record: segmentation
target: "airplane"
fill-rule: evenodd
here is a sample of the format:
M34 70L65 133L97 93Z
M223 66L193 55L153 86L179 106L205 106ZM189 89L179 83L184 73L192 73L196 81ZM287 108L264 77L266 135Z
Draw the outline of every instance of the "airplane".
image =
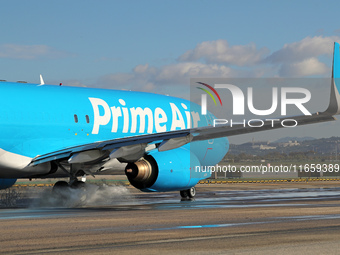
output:
M212 126L201 112L201 106L184 99L150 93L102 89L46 85L41 75L39 84L19 83L0 81L0 190L13 186L18 178L50 178L69 177L69 182L59 181L54 184L53 190L57 195L63 191L84 187L85 183L79 178L88 175L92 176L116 172L125 173L131 185L144 192L156 192L179 191L182 198L193 199L196 193L195 186L198 182L211 176L209 172L193 172L194 166L213 166L220 162L229 150L229 136L274 129L283 126L271 127L268 123L257 129L240 125L231 126L225 125ZM335 42L334 47L331 92L329 106L326 111L315 113L309 116L302 115L294 117L300 125L336 120L334 116L340 113L340 82L336 82L336 78L340 78L340 59L339 44ZM208 111L209 117L215 117Z

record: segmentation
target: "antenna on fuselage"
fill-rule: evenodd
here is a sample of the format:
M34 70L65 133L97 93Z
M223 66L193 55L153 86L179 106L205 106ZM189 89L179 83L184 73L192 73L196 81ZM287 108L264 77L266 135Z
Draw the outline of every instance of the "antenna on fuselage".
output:
M45 84L43 78L41 74L40 75L40 85L44 85Z

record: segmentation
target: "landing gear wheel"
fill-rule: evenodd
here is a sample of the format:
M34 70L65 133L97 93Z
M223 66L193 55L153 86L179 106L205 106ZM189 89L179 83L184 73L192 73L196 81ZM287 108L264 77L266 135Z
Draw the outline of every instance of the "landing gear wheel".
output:
M196 196L196 191L195 187L192 187L192 188L185 190L180 191L180 195L181 195L183 201L188 200L194 200L195 194Z
M68 183L65 181L59 181L55 183L52 190L53 192L57 192L57 193L61 190L63 190L67 188L68 187L69 187Z
M69 187L68 183L65 181L59 181L55 183L52 190L53 194L54 194L61 197L67 197L68 190L67 190Z
M184 190L180 191L180 194L183 199L184 199L188 198L188 194L187 190Z
M197 188L193 187L188 190L188 194L189 198L194 198L196 194L196 189Z

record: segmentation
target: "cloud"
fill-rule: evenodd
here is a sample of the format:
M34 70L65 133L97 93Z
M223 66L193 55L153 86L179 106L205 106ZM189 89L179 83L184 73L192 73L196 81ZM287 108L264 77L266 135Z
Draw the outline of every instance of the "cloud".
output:
M31 60L45 58L59 58L68 56L69 54L65 52L57 50L53 48L46 45L27 45L7 44L4 44L0 45L0 58L19 59L27 60Z
M150 91L161 86L167 86L190 84L190 78L197 77L236 77L253 76L254 74L247 73L243 71L242 72L223 65L213 64L205 64L198 62L184 62L182 63L178 63L162 66L160 68L152 67L148 64L135 66L131 73L121 73L111 74L101 77L98 83L101 87L145 91Z
M255 44L251 43L247 45L238 45L230 46L226 40L217 40L215 41L209 41L203 42L199 44L193 49L187 51L177 59L182 62L189 61L194 61L203 60L207 63L224 64L228 65L245 66L249 66L253 65L257 63L265 57L270 51L266 48L257 49Z
M332 56L334 41L340 41L340 37L336 36L327 37L321 36L307 37L301 40L292 43L286 44L280 49L271 53L266 47L258 49L254 43L243 45L229 45L226 40L207 41L199 44L178 57L176 61L172 64L157 66L152 66L149 64L136 65L130 72L109 74L99 78L96 87L158 92L167 87L188 85L190 78L196 78L200 77L204 78L215 77L233 78L244 77L250 78L267 77L302 77L320 75L330 75L330 61L326 64L320 61L325 59L324 56Z
M171 65L165 66L161 68L155 77L155 81L169 84L173 82L173 81L178 82L186 82L192 77L228 77L236 75L236 71L232 70L232 68L223 65L211 64L204 64L197 62L187 62L183 63L179 63Z
M313 57L318 57L324 55L331 55L333 51L333 45L335 41L340 41L340 37L336 36L327 37L319 36L313 37L306 37L300 41L284 45L282 49L276 51L266 58L264 61L268 63L289 63L300 62L309 59Z
M325 64L320 62L317 58L310 58L302 61L289 64L283 64L279 70L279 75L282 77L298 77L307 76L320 75L329 74L330 72L330 68L328 68Z
M299 41L284 45L280 50L274 52L269 56L263 60L264 63L278 65L278 72L279 76L284 77L301 77L319 75L325 75L330 74L330 68L328 68L326 64L322 63L318 58L325 56L331 56L333 52L333 46L335 41L340 41L340 37L336 36L325 37L321 36L317 36L313 37L307 37Z
M202 77L206 78L211 77L257 77L264 72L257 69L251 70L243 67L254 65L263 59L269 53L268 49L264 48L258 50L254 44L229 46L227 40L218 40L216 41L209 41L200 43L196 48L189 50L180 56L175 63L158 67L153 67L148 64L138 65L129 73L118 73L105 75L99 79L98 83L101 87L108 88L116 88L132 90L148 91L167 85L179 85L188 84L191 77ZM244 68L241 70L230 67L230 64Z

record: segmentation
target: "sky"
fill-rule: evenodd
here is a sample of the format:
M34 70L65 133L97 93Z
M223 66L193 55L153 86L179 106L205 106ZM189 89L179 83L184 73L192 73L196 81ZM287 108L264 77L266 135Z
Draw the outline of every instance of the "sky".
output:
M334 40L340 41L340 20L338 13L340 2L332 1L190 1L155 1L151 0L141 1L88 0L74 1L17 0L7 1L1 0L2 12L0 16L1 31L0 42L0 79L11 81L24 80L30 82L39 82L39 74L43 74L46 83L57 84L62 81L65 85L110 88L124 88L145 91L163 91L165 87L187 84L190 77L197 76L244 77L305 77L316 76L329 77L331 72L331 54Z
M45 83L77 86L145 91L180 96L182 88L189 86L191 77L249 77L253 78L274 77L330 77L331 73L333 43L340 40L340 21L339 16L340 2L307 0L293 1L219 1L180 0L159 1L149 0L139 1L89 0L57 1L35 0L1 0L0 28L0 79L11 81L23 81L39 83L39 74L43 75Z

